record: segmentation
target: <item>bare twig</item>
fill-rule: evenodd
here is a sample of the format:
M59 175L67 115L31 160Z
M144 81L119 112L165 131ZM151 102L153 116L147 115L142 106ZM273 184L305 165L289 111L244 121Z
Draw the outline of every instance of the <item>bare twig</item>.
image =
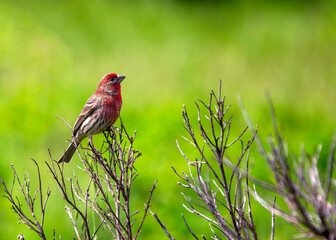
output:
M277 198L274 198L273 207L271 213L272 211L272 226L271 235L270 239L273 240L274 240L275 226L275 217L274 210L276 199Z
M142 227L146 217L147 217L149 209L150 209L150 203L152 195L154 191L157 186L157 180L156 180L152 187L152 190L151 188L150 192L146 205L145 203L145 208L143 217L139 227L138 228L137 232L135 236L136 239L137 237L140 233Z
M251 139L244 143L243 137L247 129L246 127L237 137L229 141L232 122L232 116L226 117L231 105L225 106L225 97L222 97L220 83L218 95L211 91L208 104L200 100L196 104L198 116L198 127L202 141L198 140L197 134L191 124L187 110L185 106L182 114L185 128L189 136L183 138L189 142L197 151L199 156L195 157L196 161L191 162L181 148L177 141L177 146L181 154L188 163L189 174L184 173L180 174L173 168L174 172L182 179L183 183L178 183L183 187L192 189L197 194L199 198L207 207L212 217L206 215L197 210L184 194L182 193L189 206L183 205L187 210L211 223L210 228L213 234L211 238L220 239L219 233L229 239L241 240L246 239L250 239L249 235L252 234L253 238L257 238L251 213L245 214L246 202L241 194L238 194L241 184L240 184L242 173L240 169L242 160L249 158L249 149L254 140L256 132ZM232 165L232 171L226 167L224 156L230 148L238 144L241 144L241 150L234 164L230 161ZM210 178L216 188L221 194L217 196L216 191L212 190L212 185L204 179L208 179L202 173L202 168L207 168L211 174ZM218 203L226 208L229 219L223 216L218 207ZM203 112L202 106L206 111L205 119L210 123L209 130L206 130L206 124L202 118ZM197 239L196 235L190 228L183 216L186 225L190 233ZM235 177L238 173L236 188L232 187ZM204 153L208 150L211 152L211 157ZM250 200L248 196L248 203L251 212ZM215 158L215 162L211 161L210 158ZM220 233L213 232L216 228ZM245 195L249 194L248 190Z
M256 141L260 153L269 165L275 179L276 183L274 187L279 195L287 203L287 209L276 206L274 200L273 207L269 200L259 196L255 189L255 197L265 208L272 212L272 222L274 223L274 215L278 215L294 225L303 233L308 237L312 237L332 240L336 239L336 202L334 197L327 197L332 193L335 197L335 185L332 185L333 179L333 168L335 168L334 156L336 145L336 140L334 136L329 152L327 172L325 181L321 181L320 172L317 166L318 159L320 159L321 145L319 145L315 154L311 156L302 149L301 154L298 159L293 154L289 157L288 151L284 140L279 131L274 108L269 96L268 100L272 116L274 136L269 139L270 151L267 151L260 139L257 136ZM254 126L241 102L241 108L250 127ZM271 231L274 232L274 224ZM272 233L271 238L275 236Z
M153 212L149 209L148 209L149 211L153 216L159 224L164 231L166 235L170 240L174 240L175 238L174 239L168 231L165 225L161 221L157 215L157 214Z
M80 184L75 174L66 180L63 171L63 165L56 165L52 159L47 165L57 184L64 200L70 205L67 209L70 219L76 232L77 238L84 239L94 239L97 235L98 231L104 226L109 230L114 239L137 239L140 233L149 209L151 199L153 192L156 187L156 182L153 186L150 192L139 227L134 232L133 225L135 220L134 216L140 211L131 212L130 205L131 200L130 196L132 184L138 174L134 166L135 161L141 156L141 153L133 149L133 145L135 138L135 132L131 137L127 132L121 120L121 128L112 128L104 132L105 140L99 151L93 144L92 139L90 140L87 149L80 145L77 150L80 154L81 165L77 167L86 174L89 178L88 184L85 188ZM95 229L91 229L89 223L88 210L94 212L93 216L97 216L100 220L100 224ZM80 217L84 227L84 231L79 231L78 226L79 222L72 219L72 212L76 212ZM85 205L79 205L80 202ZM83 236L80 235L84 232Z
M135 133L129 136L121 120L121 128L111 128L104 133L105 139L100 149L95 148L91 137L87 147L83 147L80 143L76 148L81 163L78 167L84 174L87 178L87 185L83 179L79 180L74 170L71 177L66 176L64 169L64 163L60 164L54 161L49 150L50 162L45 162L53 178L57 185L63 199L67 203L65 208L74 229L75 235L74 239L83 240L96 240L100 229L108 229L114 239L131 239L136 240L140 234L141 230L149 211L150 203L156 184L153 185L145 205L144 214L138 227L134 229L135 216L139 211L133 212L130 207L131 201L131 187L138 174L134 166L137 159L141 156L140 152L134 150L133 145L135 138ZM45 210L50 194L49 188L47 189L45 198L42 186L42 182L39 165L33 160L37 168L38 184L38 188L32 193L30 187L30 177L27 171L21 181L14 167L11 165L14 175L13 181L10 190L6 185L2 179L0 179L4 187L6 197L11 203L13 209L23 223L38 234L41 239L46 239L45 234L43 229L45 217ZM15 194L13 190L16 183L18 187L23 199L23 203ZM23 205L27 206L31 215L30 217L23 209ZM36 212L38 212L42 219L38 219ZM53 231L53 239L55 239L55 231ZM38 201L39 209L35 207ZM100 222L96 224L96 219Z
M192 234L193 237L198 240L197 236L196 236L190 228L188 224L187 223L186 219L185 219L183 214L182 213L182 217L186 226L191 234Z
M40 173L40 169L37 163L34 159L31 159L36 166L37 171L38 183L39 188L37 188L33 195L30 191L30 177L27 171L25 175L24 175L22 183L13 165L11 167L14 173L13 180L10 191L1 177L0 180L4 188L5 196L10 202L12 204L12 208L20 220L19 222L24 223L30 229L37 233L41 239L46 239L44 228L44 221L46 212L46 208L48 200L50 196L51 192L48 187L46 192L46 196L43 200L43 195L42 182ZM19 191L21 192L24 202L20 201L18 196L12 191L17 181ZM39 208L35 208L36 198L38 197L40 203ZM24 204L29 208L29 215L24 209ZM37 217L37 211L41 216L40 221ZM21 239L24 239L23 235L19 235Z

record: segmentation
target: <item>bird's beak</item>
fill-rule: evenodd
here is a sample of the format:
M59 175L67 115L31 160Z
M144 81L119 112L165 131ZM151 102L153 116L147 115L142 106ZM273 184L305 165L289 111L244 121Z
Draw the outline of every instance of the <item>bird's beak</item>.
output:
M125 76L121 75L118 75L117 80L118 83L120 83L124 80Z

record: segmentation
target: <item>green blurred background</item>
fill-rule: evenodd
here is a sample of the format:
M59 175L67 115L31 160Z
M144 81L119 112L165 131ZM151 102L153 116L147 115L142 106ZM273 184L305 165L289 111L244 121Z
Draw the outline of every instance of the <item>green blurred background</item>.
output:
M180 171L187 166L177 150L175 141L183 134L181 111L183 103L187 105L191 115L195 116L194 100L198 98L206 100L211 89L217 90L220 78L228 103L232 104L231 114L235 114L233 129L234 135L246 126L235 97L240 95L254 123L259 125L261 136L267 136L272 128L264 92L269 91L275 105L285 136L288 140L291 151L298 152L303 141L308 152L313 153L319 142L324 144L322 156L326 155L335 126L336 52L336 1L277 1L191 1L159 1L151 0L117 1L100 0L94 1L16 1L0 1L0 107L1 111L0 134L0 175L9 185L13 176L8 163L13 163L21 175L26 169L36 181L32 157L40 163L45 186L50 183L52 194L47 210L46 231L51 237L51 229L56 226L56 234L62 234L63 239L71 239L74 233L64 209L64 203L43 163L48 160L48 147L56 160L67 145L65 141L71 137L70 130L54 116L60 116L72 125L88 97L93 93L100 78L109 71L128 76L122 84L123 102L122 117L129 132L137 131L136 148L144 154L137 162L137 168L140 173L133 190L134 209L141 209L153 182L158 178L158 188L153 197L152 210L156 212L176 239L191 239L181 217L182 211L190 223L191 227L198 235L209 232L207 222L198 220L182 208L181 188L175 183L179 181L169 166L174 166ZM28 239L37 239L36 235L18 223L5 198L0 198L1 239L13 239L22 232ZM270 238L270 214L256 204L255 216L260 239ZM165 239L165 235L153 218L149 216L143 230L142 239ZM286 239L297 232L277 217L276 239ZM263 161L253 167L255 175L263 175L267 169ZM77 156L68 166L70 176L79 160ZM258 158L256 151L251 158Z

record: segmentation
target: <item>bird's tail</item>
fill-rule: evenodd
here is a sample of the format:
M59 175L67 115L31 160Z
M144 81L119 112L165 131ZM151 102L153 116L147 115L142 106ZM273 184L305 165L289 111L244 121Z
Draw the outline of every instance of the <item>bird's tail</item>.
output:
M70 162L76 150L76 146L77 144L78 146L79 142L80 141L76 141L76 144L75 146L75 142L73 141L72 141L64 153L60 158L58 161L58 163L62 163L63 162L67 163Z

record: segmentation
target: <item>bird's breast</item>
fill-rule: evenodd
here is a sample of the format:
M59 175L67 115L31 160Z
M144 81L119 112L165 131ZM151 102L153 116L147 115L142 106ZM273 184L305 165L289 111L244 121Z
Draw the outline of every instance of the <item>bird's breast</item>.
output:
M107 99L106 100L104 105L106 117L108 120L110 125L113 125L119 117L122 104L122 100L120 95L118 96L114 96L112 99L111 97Z

